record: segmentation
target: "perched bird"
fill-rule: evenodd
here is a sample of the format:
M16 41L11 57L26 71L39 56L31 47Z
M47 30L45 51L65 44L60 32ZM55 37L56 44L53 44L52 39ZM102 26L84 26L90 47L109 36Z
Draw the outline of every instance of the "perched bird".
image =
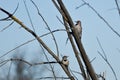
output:
M80 36L80 40L82 35L82 30L81 21L78 20L78 22L77 20L74 28L76 32L77 30L77 34Z
M63 65L66 65L64 66L68 69L69 62L67 58L69 57L67 56L63 56L62 59L62 61L61 61Z
M76 22L76 23L72 29L74 29L76 32L79 38L81 39L82 35L82 30L81 21L79 20L77 21ZM69 32L69 34L73 35L73 32ZM69 39L70 38L67 38L66 43L67 45L67 43Z

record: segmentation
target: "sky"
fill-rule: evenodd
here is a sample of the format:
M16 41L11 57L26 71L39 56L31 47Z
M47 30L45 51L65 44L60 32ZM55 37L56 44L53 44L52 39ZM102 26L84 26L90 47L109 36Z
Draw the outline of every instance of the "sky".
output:
M98 51L102 53L100 46L99 46L96 38L99 38L100 41L102 46L105 51L108 60L114 69L117 75L118 80L120 77L120 72L119 67L120 69L120 64L118 64L120 53L120 45L119 40L120 42L120 37L115 34L106 24L103 20L99 18L97 14L90 8L86 5L83 6L78 9L75 8L83 4L84 3L80 0L63 0L64 3L71 16L73 21L75 22L77 20L81 20L82 24L83 31L82 36L82 42L88 56L91 61L94 57L95 59L92 63L93 66L97 74L104 72L106 72L106 79L109 80L115 80L115 79L111 70L104 60L103 59L98 53ZM22 28L21 27L21 26L16 23L14 23L14 24L5 30L1 32L0 33L0 56L4 54L10 50L23 43L34 38L34 37ZM98 0L100 1L92 0L84 0L88 3L103 17L105 18L105 19L112 27L114 29L120 34L120 17L116 8L115 0ZM62 21L62 18L60 14L53 4L51 0L34 0L40 11L40 12L43 16L52 30L60 29L64 29L64 27L59 21L56 16L58 16ZM9 1L5 0L1 0L0 2L0 6L11 13L13 13L19 3L18 9L14 15L15 16L19 19L27 26L31 29L34 30L31 26L30 21L27 14L23 0L15 0ZM66 43L67 35L65 31L55 32L54 34L58 44L60 55L67 55L69 56L70 64L70 68L77 71L78 68L76 60L72 50L70 42L69 41L67 45ZM26 0L26 4L30 13L35 30L35 31L39 36L48 32L49 32L46 28L46 26L42 20L40 16L38 16L36 8L33 5L30 1L31 0ZM41 50L37 41L34 41L30 43L21 47L20 50L23 50L27 52L25 55L31 55L28 59L30 58L37 57L38 51L40 51ZM54 52L56 52L56 49L52 38L51 35L49 35L41 38ZM4 29L3 28L11 23L10 21L0 21L0 30ZM7 58L11 58L9 57L15 53L13 52L3 57L3 59ZM0 11L0 19L5 17L8 15L6 15ZM52 60L53 59L50 55L50 59Z

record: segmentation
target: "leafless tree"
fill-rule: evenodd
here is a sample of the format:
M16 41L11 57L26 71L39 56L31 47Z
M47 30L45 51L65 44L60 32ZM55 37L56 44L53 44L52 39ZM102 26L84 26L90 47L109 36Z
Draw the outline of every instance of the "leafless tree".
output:
M28 16L28 18L32 27L32 29L21 21L21 20L14 15L16 12L17 14L17 10L19 10L19 5L21 4L18 4L14 12L12 13L5 9L0 6L0 11L5 14L7 14L8 17L2 18L0 20L4 22L8 21L12 22L2 29L1 32L7 29L15 23L16 23L19 25L30 34L35 38L33 39L32 39L8 51L1 56L0 57L1 58L2 58L8 54L25 45L36 40L38 43L45 57L46 61L40 62L33 62L33 63L23 58L25 56L21 57L15 57L7 59L2 60L0 64L2 66L4 66L6 63L11 62L10 65L8 73L8 80L10 79L10 72L12 64L13 61L14 63L17 77L13 79L18 80L33 80L37 78L33 78L35 74L23 75L27 64L27 67L29 72L29 68L37 66L46 65L48 65L49 68L44 68L47 69L52 73L52 74L53 75L44 77L45 76L41 76L38 78L36 79L52 79L56 80L60 79L62 80L67 79L74 80L78 80L78 79L74 73L76 73L82 76L83 80L99 80L100 77L103 80L105 80L105 73L99 74L96 72L95 71L91 63L93 60L91 61L84 48L84 46L81 40L81 38L82 33L80 32L81 34L78 34L77 30L74 28L76 27L73 21L72 16L70 16L70 12L67 10L66 6L63 1L64 0L51 0L51 1L56 9L61 14L59 15L63 18L60 18L57 16L58 21L63 25L65 29L60 29L52 30L51 28L44 17L43 16L37 4L32 0L30 0L31 3L34 8L37 12L37 16L39 16L42 20L44 23L46 27L49 32L45 32L47 33L41 35L41 36L38 35L35 29L35 25L33 23L32 18L29 11L29 7L26 4L26 0L23 0L24 5ZM69 68L67 68L69 63L67 63L67 66L61 61L63 61L61 57L59 56L61 55L59 49L58 43L54 33L60 32L62 31L66 32L72 48L73 50L73 54L75 57L77 61L78 67L79 65L79 70L74 71ZM112 31L114 33L119 37L120 37L120 34L109 24L105 18L100 15L90 4L83 0L80 0L84 3L75 8L78 9L83 6L87 6L104 22ZM55 45L56 51L56 52L53 51L42 38L42 37L49 36L47 35L51 35ZM116 80L118 80L115 72L113 68L107 59L106 55L97 37L97 40L102 51L104 55L104 57L98 50L98 52L100 55L110 67L114 75ZM56 74L56 70L55 65L60 66L61 66L62 69L67 76L68 77L61 76ZM115 0L118 12L120 15L119 6L117 0ZM82 24L82 22L83 21L79 20L79 23ZM52 56L52 60L48 58L50 57L48 56ZM80 25L80 26L82 30L82 25ZM36 72L38 69L40 68L36 68ZM41 75L40 73L39 75Z

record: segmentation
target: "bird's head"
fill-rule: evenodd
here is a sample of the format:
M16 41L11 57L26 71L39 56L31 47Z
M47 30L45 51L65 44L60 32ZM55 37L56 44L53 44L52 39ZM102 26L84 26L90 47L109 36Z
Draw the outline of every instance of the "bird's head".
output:
M81 21L79 20L74 22L76 22L76 24L81 24Z
M64 56L62 57L63 59L68 58L68 56Z

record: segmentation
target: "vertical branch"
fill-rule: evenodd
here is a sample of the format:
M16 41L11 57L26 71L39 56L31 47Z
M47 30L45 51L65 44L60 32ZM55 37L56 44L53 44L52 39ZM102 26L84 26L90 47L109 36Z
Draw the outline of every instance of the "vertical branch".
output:
M74 43L73 39L71 34L69 34L70 30L69 32L69 28L67 24L67 23L63 17L64 24L69 38L73 49L75 55L79 65L80 69L82 73L82 78L83 76L84 80L88 79L87 78L83 65L81 60L79 56L79 54Z
M63 12L59 7L54 0L52 0L54 4L63 17L64 25L66 29L68 35L68 39L69 38L74 52L79 65L80 69L82 73L82 77L86 80L87 79L84 68L83 67L82 61L80 59L79 54L76 48L71 34L69 34L70 31L68 25L66 21L66 18Z
M57 0L66 17L67 17L68 23L70 25L71 29L73 33L73 35L77 45L80 52L85 65L86 65L86 67L92 79L93 80L98 80L93 68L86 53L83 46L81 41L76 32L75 29L73 29L71 28L74 28L74 26L73 22L69 14L62 1L63 0Z

